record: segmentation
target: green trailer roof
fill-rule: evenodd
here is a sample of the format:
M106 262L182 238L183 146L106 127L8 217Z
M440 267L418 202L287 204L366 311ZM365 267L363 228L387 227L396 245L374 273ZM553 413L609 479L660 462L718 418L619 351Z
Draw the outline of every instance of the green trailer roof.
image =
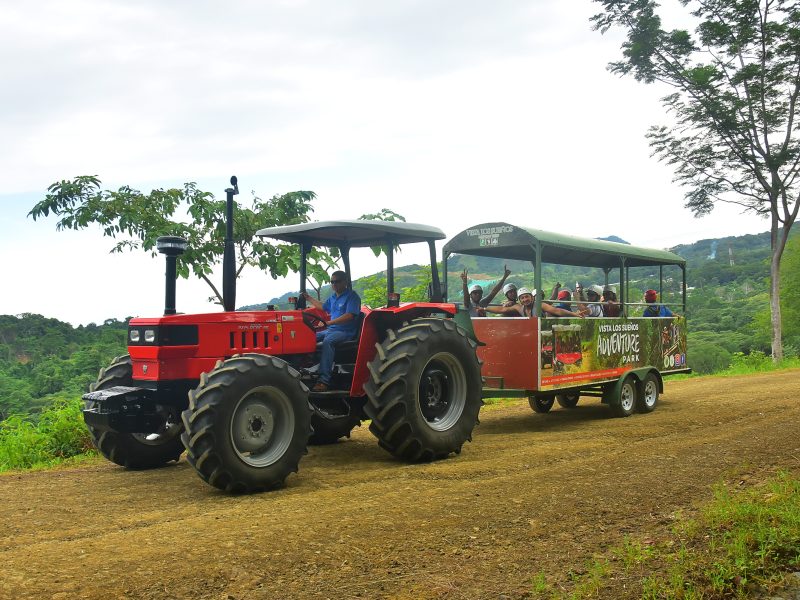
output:
M541 263L608 268L620 267L620 258L624 258L626 266L681 265L685 265L685 259L669 251L635 246L607 241L566 235L513 225L503 222L493 222L474 226L464 230L448 242L443 249L444 255L456 253L535 262L537 249L541 249Z
M323 221L284 226L272 227L259 230L256 235L311 246L341 247L342 246L355 247L378 246L422 242L445 239L446 235L437 227L419 224L394 221L370 220L345 220L341 221Z

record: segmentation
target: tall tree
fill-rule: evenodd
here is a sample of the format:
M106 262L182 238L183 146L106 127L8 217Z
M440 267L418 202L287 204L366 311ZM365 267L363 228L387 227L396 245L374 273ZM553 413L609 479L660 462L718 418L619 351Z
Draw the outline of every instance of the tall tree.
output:
M155 254L156 238L165 235L178 235L188 240L188 250L178 259L178 275L185 278L191 273L206 282L213 292L212 301L222 305L222 294L211 278L213 267L222 261L225 233L225 200L216 200L211 193L199 190L194 183L186 183L182 189L157 189L145 194L126 185L115 191L101 189L101 181L95 176L79 176L70 181L64 180L51 185L44 200L37 203L29 213L34 220L52 214L58 216L57 229L81 230L95 224L100 226L105 236L118 240L111 252L141 249ZM236 276L248 265L269 271L273 279L299 269L300 251L295 244L270 244L256 237L255 233L261 228L308 222L313 209L311 202L317 196L311 191L296 191L263 200L254 194L249 206L237 205L234 211L234 234L238 266ZM319 284L327 280L326 270L336 265L338 254L315 250L309 256L308 275Z
M771 235L770 300L773 360L782 359L780 284L780 264L789 233L798 213L800 146L796 114L800 83L800 2L787 0L676 0L684 9L685 21L693 24L693 29L664 29L656 0L596 0L604 10L592 18L595 28L603 33L616 26L627 33L627 40L622 46L622 60L609 64L610 72L632 76L643 83L661 82L674 89L661 102L674 119L672 126L652 126L647 135L655 156L675 168L675 181L688 188L685 205L698 217L710 213L717 202L732 203L769 218Z

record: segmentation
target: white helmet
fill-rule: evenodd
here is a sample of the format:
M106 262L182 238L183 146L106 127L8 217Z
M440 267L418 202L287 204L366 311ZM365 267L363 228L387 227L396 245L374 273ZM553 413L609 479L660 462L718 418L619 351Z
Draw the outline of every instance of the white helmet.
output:
M601 286L597 285L592 285L587 288L587 292L591 291L598 295L598 296L602 296L603 294L603 289Z
M470 293L478 291L483 292L483 287L478 284L472 284L474 285L470 286L469 291Z
M517 286L512 283L508 283L504 286L502 291L504 295L513 290L515 291L517 290Z
M521 296L527 294L534 295L535 297L535 290L533 291L527 288L523 287L518 289L518 296Z

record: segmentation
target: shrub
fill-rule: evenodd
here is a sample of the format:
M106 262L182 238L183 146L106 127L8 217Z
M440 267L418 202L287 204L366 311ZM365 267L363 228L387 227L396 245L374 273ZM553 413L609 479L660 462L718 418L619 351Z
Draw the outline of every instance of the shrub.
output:
M49 464L90 451L92 444L81 413L82 401L78 398L57 397L43 411L37 421L26 415L13 415L0 423L0 471L30 468L36 466Z
M692 347L690 345L690 365L694 372L701 374L709 374L727 369L731 363L732 354L724 348L718 345L705 342L699 342Z
M0 471L6 470L27 468L46 461L47 455L47 439L38 429L36 425L29 417L22 415L13 415L0 423Z
M92 449L92 442L81 412L84 403L79 399L59 398L41 414L38 430L47 438L47 448L49 456L57 458L66 458L80 454Z

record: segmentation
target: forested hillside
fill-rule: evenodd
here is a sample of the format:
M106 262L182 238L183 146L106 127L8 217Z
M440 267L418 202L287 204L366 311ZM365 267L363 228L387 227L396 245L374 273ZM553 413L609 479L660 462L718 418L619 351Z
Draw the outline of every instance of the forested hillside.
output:
M67 323L33 314L25 314L17 316L0 315L0 421L12 413L36 412L57 398L68 396L73 397L85 391L101 367L107 365L110 359L125 352L126 322L108 318L102 325L92 324L75 328Z
M768 268L769 236L764 234L701 241L671 249L687 259L689 293L686 311L689 332L691 364L699 373L725 369L734 353L769 352ZM35 413L57 398L75 397L85 390L101 368L115 356L125 353L126 320L109 319L99 325L73 327L67 323L32 314L0 316L0 421L12 413ZM796 356L800 345L800 292L795 287L800 279L800 235L791 238L784 260L783 295L786 356ZM448 287L450 301L461 301L460 271L466 267L471 281L479 281L489 290L502 270L503 262L491 259L462 256L453 259L448 266ZM557 280L572 288L577 280L585 284L603 283L600 273L578 268L558 268L548 265L542 270L546 296ZM404 301L424 298L428 274L425 268L412 265L398 269L395 287L402 292ZM377 306L382 303L385 292L385 272L355 280L354 286L367 303ZM513 275L508 279L520 285L533 286L532 265L521 261L508 263ZM632 277L631 294L633 299L650 285L656 270L639 269ZM674 277L664 288L664 301L675 302L680 284L679 277ZM294 291L268 302L285 308L288 296ZM264 308L266 303L243 308ZM323 297L330 293L324 288Z

